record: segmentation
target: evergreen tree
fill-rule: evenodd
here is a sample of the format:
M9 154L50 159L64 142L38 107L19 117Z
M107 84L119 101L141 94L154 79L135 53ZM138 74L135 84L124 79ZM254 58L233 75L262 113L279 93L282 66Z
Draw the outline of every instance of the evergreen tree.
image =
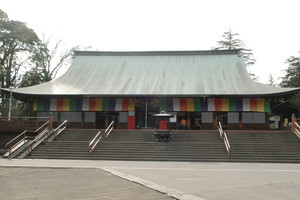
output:
M25 23L18 21L14 21L9 19L7 14L0 9L0 83L2 88L19 87L23 87L30 86L49 81L53 79L61 68L69 59L72 55L74 48L66 50L61 50L61 41L58 41L53 48L50 48L49 40L45 40L41 41L33 30L27 27ZM13 114L19 116L29 116L32 111L32 105L17 101L13 98L13 105L11 108ZM1 92L0 101L0 115L4 116L8 116L9 100L9 95Z
M25 69L25 65L27 64L28 60L28 55L32 54L32 50L40 41L37 35L32 29L28 28L26 24L22 22L18 21L10 20L7 14L0 9L0 77L1 87L4 88L16 87L17 81L20 79L21 71ZM6 116L8 112L9 99L9 95L1 93L1 98L0 111L2 116Z
M254 56L251 49L247 49L245 43L237 37L240 35L237 33L232 33L232 31L230 30L228 31L223 33L222 38L222 40L218 41L217 42L218 46L212 49L215 49L213 50L232 49L239 49L241 54L244 58L246 66L249 66L255 64L256 60L254 57Z
M286 76L282 77L282 81L280 84L280 86L285 87L300 87L300 56L296 57L297 56L291 56L291 57L287 59L286 64L287 62L289 66L288 67L285 71L285 75ZM289 100L292 103L298 105L300 105L300 93L299 93Z
M269 76L269 79L267 84L274 86L276 86L275 80L274 79L271 73Z
M300 55L299 57L291 56L291 57L287 59L286 64L287 62L289 66L285 71L285 75L286 76L282 77L282 81L280 84L280 86L285 87L300 87Z
M222 40L218 41L217 42L218 46L214 48L211 49L215 50L232 49L236 49L240 50L240 54L243 56L245 63L246 67L255 64L256 60L253 54L251 49L246 48L245 42L244 42L238 38L239 34L237 33L232 33L232 31L230 30L228 31L223 33L222 38ZM250 72L249 73L249 74L253 80L257 81L259 79L254 73Z

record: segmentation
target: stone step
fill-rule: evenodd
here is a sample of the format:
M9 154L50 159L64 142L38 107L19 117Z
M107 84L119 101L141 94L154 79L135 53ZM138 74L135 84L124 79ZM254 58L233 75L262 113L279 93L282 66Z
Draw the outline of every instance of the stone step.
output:
M90 156L84 155L82 156L78 156L77 155L76 160L120 160L141 161L171 161L184 162L182 161L189 162L251 162L272 163L298 163L300 162L299 158L298 160L294 159L288 159L285 157L275 157L267 159L265 158L267 157L254 157L250 158L246 157L233 158L223 157L209 156L205 157L205 156L200 157L198 156L194 157L190 156L186 156L180 157L176 155L175 157L168 156L162 157L152 157L154 156L146 157L140 157L134 156L136 157L124 156L122 157L117 155L117 156L110 155L108 156L102 155L104 156ZM53 156L52 154L51 156L47 155L43 155L41 156L29 157L27 158L40 159L74 159L73 155L67 156L69 155L60 156L62 155Z
M97 134L98 130L88 131L70 131L60 134L56 141L49 142L45 145L40 146L27 158L72 159L90 159L115 160L166 161L215 162L257 162L300 163L300 146L299 139L291 133L267 133L263 132L255 133L251 132L247 133L241 133L235 132L231 133L227 133L232 149L232 154L229 156L226 151L225 146L217 131L200 132L198 131L172 131L171 142L154 142L153 130L136 130L132 131L124 130L115 130L110 134L108 138L104 138L96 147L92 153L88 153L88 145L91 139Z

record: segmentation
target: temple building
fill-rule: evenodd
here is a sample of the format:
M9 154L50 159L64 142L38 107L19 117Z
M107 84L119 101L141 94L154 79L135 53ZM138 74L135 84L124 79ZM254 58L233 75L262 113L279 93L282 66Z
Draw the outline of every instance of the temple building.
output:
M18 88L5 92L12 92L13 98L32 103L38 117L42 117L52 115L54 122L61 122L68 119L69 127L78 128L105 128L112 120L116 121L116 128L135 129L155 126L152 115L163 111L176 114L171 120L171 128L177 128L180 120L184 118L187 122L188 129L204 130L215 129L219 120L226 129L269 129L269 119L272 109L281 100L286 100L298 92L300 88L280 88L256 82L250 78L243 59L238 50L214 50L212 51L160 51L138 52L106 52L76 51L70 67L63 75L52 81L30 87Z

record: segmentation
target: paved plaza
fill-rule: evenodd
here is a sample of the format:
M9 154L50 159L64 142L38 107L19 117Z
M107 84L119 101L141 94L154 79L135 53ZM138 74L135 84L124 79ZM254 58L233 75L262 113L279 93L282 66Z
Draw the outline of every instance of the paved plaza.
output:
M52 168L19 168L14 167L10 168L0 168L0 175L1 179L0 186L0 193L1 199L26 200L41 199L45 200L56 199L70 199L83 200L87 199L91 200L106 199L124 199L128 200L137 199L156 199L169 200L174 199L164 194L153 190L136 183L131 182L113 175L104 171L98 169Z
M258 199L261 200L293 200L300 199L300 164L272 164L250 163L222 163L178 162L141 162L119 161L96 161L54 160L8 160L0 159L0 191L1 199L120 199L171 199L200 200L242 200Z

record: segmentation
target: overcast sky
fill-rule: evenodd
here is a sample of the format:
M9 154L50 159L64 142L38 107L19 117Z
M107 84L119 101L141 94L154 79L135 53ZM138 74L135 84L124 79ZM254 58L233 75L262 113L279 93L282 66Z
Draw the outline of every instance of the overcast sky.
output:
M108 51L180 50L208 50L215 47L222 34L230 29L235 33L240 34L238 38L245 42L247 48L252 49L257 63L249 69L257 75L262 83L266 83L271 73L275 79L283 76L283 70L289 66L284 62L291 56L298 56L300 51L299 0L166 0L47 0L0 0L0 9L7 13L10 19L26 22L28 27L32 28L42 38L42 34L55 40L61 39L70 47L79 45L83 47L92 46L91 50Z

